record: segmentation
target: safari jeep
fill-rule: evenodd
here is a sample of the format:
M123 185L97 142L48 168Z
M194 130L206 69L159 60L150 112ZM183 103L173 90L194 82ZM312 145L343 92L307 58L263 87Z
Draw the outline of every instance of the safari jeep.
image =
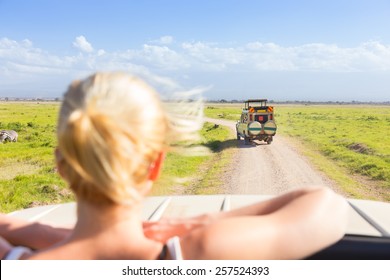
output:
M245 106L242 111L241 118L236 124L237 139L239 140L243 137L246 145L253 140L257 140L264 141L268 144L271 143L276 132L277 127L274 118L273 111L273 107L267 105L267 99L250 99L244 102Z

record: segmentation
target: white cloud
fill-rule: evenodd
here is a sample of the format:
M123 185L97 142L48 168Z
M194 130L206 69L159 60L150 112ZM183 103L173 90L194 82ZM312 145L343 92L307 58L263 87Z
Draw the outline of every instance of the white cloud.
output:
M74 44L72 45L83 52L90 53L94 51L94 50L91 44L88 42L84 36L78 36L73 43Z
M34 47L31 41L26 39L20 42L15 41L7 38L2 38L0 41L0 64L5 65L23 65L23 69L28 72L29 67L34 68L39 67L43 69L51 69L47 71L49 73L55 68L66 68L70 67L74 64L75 58L70 59L69 57L62 57L50 54L49 52ZM32 72L36 72L33 69Z
M136 50L128 50L124 52L116 53L117 58L120 58L123 62L135 64L142 65L150 69L172 71L178 71L181 69L185 69L190 66L183 55L183 54L168 47L164 46L144 44L142 49Z
M162 36L160 39L160 43L163 44L170 44L174 42L172 41L174 41L172 36Z
M233 68L244 61L242 50L239 48L236 49L232 48L223 48L219 47L214 44L203 43L201 42L197 42L195 43L183 43L181 46L187 58L191 63L191 67L195 67L203 71L224 71L229 69L229 67L233 67Z
M232 47L227 47L221 44L202 42L186 42L179 44L167 45L174 40L171 36L162 36L157 44L144 44L142 48L136 49L128 49L112 52L101 49L95 50L84 36L78 36L73 43L76 48L89 54L78 53L63 56L35 47L32 41L28 39L17 41L6 38L0 38L0 86L13 84L16 88L26 80L32 82L45 79L48 84L57 79L67 79L65 84L75 77L79 78L98 70L107 71L119 70L134 73L141 76L150 82L156 87L160 87L166 91L173 90L180 90L179 81L193 86L213 84L217 79L222 84L224 76L238 77L242 72L243 81L246 73L254 77L271 72L296 73L302 72L325 73L373 73L390 71L390 46L377 41L365 42L357 46L346 48L333 44L325 44L317 43L294 46L284 46L273 43L253 42ZM213 90L217 90L218 86L214 85Z
M27 48L29 48L33 46L32 42L30 40L26 39L24 39L21 44L23 46Z
M86 58L80 54L69 56L58 56L41 49L34 47L32 42L27 39L19 42L5 38L0 39L0 60L3 66L10 62L28 66L40 66L47 69L54 68L80 69L84 68L92 70L101 68L120 69L128 67L133 68L137 65L150 70L177 72L188 70L193 71L234 71L238 69L245 71L312 71L345 72L390 71L390 46L374 41L366 42L354 48L343 48L336 45L322 44L308 44L291 47L286 47L271 43L253 42L245 45L234 47L224 47L219 45L199 42L191 43L182 43L179 47L173 48L166 46L146 44L140 49L131 49L115 52L108 52L102 49L94 52L92 47L83 36L78 36L74 44L77 48L90 53Z
M99 49L97 53L98 56L101 56L105 54L106 53L105 50L101 49Z
M174 42L174 38L172 36L166 35L167 36L163 36L156 40L153 40L149 43L163 45L168 45L173 43Z

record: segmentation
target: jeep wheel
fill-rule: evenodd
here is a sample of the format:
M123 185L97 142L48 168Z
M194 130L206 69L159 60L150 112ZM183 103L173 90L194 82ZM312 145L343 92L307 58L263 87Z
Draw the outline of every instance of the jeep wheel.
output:
M245 145L249 145L250 143L250 141L249 137L245 136L244 137L244 143Z
M240 140L241 138L238 132L237 134L237 140Z
M267 142L268 145L272 143L273 139L272 137L269 137L266 142Z

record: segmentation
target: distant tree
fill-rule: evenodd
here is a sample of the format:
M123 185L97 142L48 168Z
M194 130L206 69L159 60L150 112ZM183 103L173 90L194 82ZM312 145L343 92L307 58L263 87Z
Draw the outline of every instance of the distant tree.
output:
M7 97L5 97L5 101L9 101L9 98Z

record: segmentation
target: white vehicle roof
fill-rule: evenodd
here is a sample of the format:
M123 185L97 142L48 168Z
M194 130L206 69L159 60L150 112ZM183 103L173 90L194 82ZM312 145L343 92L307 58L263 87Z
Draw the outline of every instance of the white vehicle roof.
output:
M189 196L158 196L150 197L145 200L142 214L144 220L157 220L163 217L187 217L210 212L225 211L246 205L269 198L271 196L261 195L191 195ZM364 200L349 199L350 205L350 218L347 231L347 234L355 235L376 236L390 236L390 221L389 217L390 211L390 203ZM50 224L56 226L73 226L76 221L76 203L66 203L60 204L43 206L16 211L9 214L10 215L26 219L32 221L37 221Z

